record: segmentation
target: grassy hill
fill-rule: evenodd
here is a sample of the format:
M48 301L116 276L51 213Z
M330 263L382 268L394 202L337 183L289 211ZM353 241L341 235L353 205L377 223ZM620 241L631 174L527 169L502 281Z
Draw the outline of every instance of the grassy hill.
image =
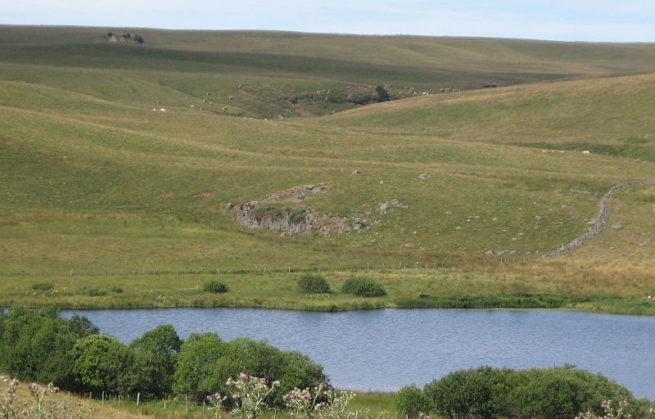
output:
M607 231L584 248L558 260L540 261L539 256L583 233L596 215L599 198L613 185L629 180L655 177L655 99L655 49L652 45L576 44L508 40L350 36L244 32L186 32L122 29L0 27L0 303L55 301L75 306L213 304L291 307L358 306L354 299L337 295L327 303L296 295L294 270L326 270L334 287L358 269L388 285L390 296L373 304L393 305L396 299L421 295L470 295L515 292L618 295L639 298L655 291L653 275L655 188L649 185L619 193L610 222L624 227ZM338 218L345 227L360 225L360 230L326 235L281 235L279 231L251 230L239 225L228 207L322 183L325 191L298 202L281 202L278 207L307 208L317 216ZM208 296L199 291L204 279L223 275L234 291L228 296ZM371 94L381 84L400 100L360 106L346 98ZM109 30L142 34L146 45L108 43L103 35ZM83 294L81 285L119 286L125 293L99 298ZM51 282L55 290L45 294L32 290L32 283ZM470 90L490 81L511 86L494 89Z

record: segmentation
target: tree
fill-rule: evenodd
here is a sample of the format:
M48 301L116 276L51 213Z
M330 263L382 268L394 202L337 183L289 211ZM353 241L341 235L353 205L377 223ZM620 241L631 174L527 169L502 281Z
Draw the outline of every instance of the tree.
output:
M388 101L392 98L391 97L387 90L382 86L378 85L376 88L376 92L378 97L378 102Z
M22 380L46 382L52 382L59 386L68 387L73 386L73 379L71 369L72 360L70 351L78 339L97 332L96 328L86 318L75 316L70 320L59 317L58 310L48 307L32 310L20 307L15 307L5 316L0 336L0 369Z
M161 325L151 331L147 332L141 337L134 340L130 345L135 354L135 370L139 377L139 390L147 396L158 397L169 395L172 391L172 380L175 369L176 358L182 342L172 325Z
M182 343L177 358L177 366L173 378L173 391L178 394L188 395L191 398L199 402L203 401L205 397L216 392L213 388L211 379L215 374L213 371L213 365L225 351L225 343L214 333L206 333L204 334L191 334L187 340Z
M73 348L73 363L72 370L81 391L99 392L103 391L109 393L126 395L134 391L138 385L138 375L134 372L135 360L135 355L133 351L114 337L107 335L91 335L78 340Z

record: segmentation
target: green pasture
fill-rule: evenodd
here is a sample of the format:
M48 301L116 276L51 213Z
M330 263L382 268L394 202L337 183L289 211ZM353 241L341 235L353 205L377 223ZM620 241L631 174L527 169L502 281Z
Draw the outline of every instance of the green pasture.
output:
M146 40L145 46L107 44L103 28L29 28L0 26L0 304L39 304L50 302L72 307L238 305L312 309L391 307L424 294L433 297L508 295L526 288L529 294L616 296L637 301L654 290L651 265L655 240L652 222L655 186L623 190L612 203L611 228L580 250L554 261L540 261L540 256L585 232L597 212L598 200L613 184L655 177L654 99L655 55L651 45L568 44L528 41L315 35L283 33L138 31ZM363 222L366 228L358 232L291 236L239 226L229 206L320 183L326 190L301 202L315 214ZM379 300L363 300L337 294L315 298L296 294L297 272L323 271L335 287L353 273L364 273L382 281L390 295ZM397 100L362 107L342 98L373 90L384 85ZM224 276L232 291L219 297L202 293L202 281ZM83 285L123 288L124 293L90 297L79 291ZM53 282L53 292L34 292L33 282ZM513 86L493 89L472 89L490 81ZM401 205L383 210L383 204L396 200Z

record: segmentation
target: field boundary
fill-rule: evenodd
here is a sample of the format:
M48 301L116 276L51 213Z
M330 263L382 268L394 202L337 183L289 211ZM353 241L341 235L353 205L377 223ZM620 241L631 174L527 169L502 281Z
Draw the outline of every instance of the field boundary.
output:
M602 232L605 228L609 214L609 208L608 204L610 199L617 193L626 187L647 185L648 184L655 184L655 178L631 181L613 186L608 192L604 194L599 203L599 211L598 215L590 229L582 235L577 237L570 242L558 248L543 256L542 258L546 258L558 256L572 251L582 246L588 241Z

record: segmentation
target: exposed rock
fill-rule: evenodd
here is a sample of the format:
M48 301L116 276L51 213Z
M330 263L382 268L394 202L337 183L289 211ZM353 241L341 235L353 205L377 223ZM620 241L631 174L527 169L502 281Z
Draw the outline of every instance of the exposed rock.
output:
M404 247L407 248L412 248L416 247L416 244L414 243L408 243L404 244Z
M430 175L426 174L421 174L420 176L419 174L419 179L424 180L428 180L432 177Z
M619 230L624 228L624 226L620 224L614 224L613 226L612 224L612 229Z
M352 174L358 175L362 172L358 169L356 169L352 171Z
M392 199L392 200L385 202L381 203L379 206L379 212L383 214L387 213L388 210L392 208L396 208L405 209L409 208L408 206L403 204L399 201L396 199Z
M260 200L252 201L239 205L227 204L226 209L236 211L236 221L247 228L256 229L276 230L281 231L281 235L310 234L328 235L332 233L341 233L349 231L361 231L369 225L365 220L357 220L349 226L347 217L331 217L327 215L315 214L310 208L303 206L288 206L289 203L300 203L307 197L325 192L327 188L324 184L318 185L309 185L298 189L267 195Z

